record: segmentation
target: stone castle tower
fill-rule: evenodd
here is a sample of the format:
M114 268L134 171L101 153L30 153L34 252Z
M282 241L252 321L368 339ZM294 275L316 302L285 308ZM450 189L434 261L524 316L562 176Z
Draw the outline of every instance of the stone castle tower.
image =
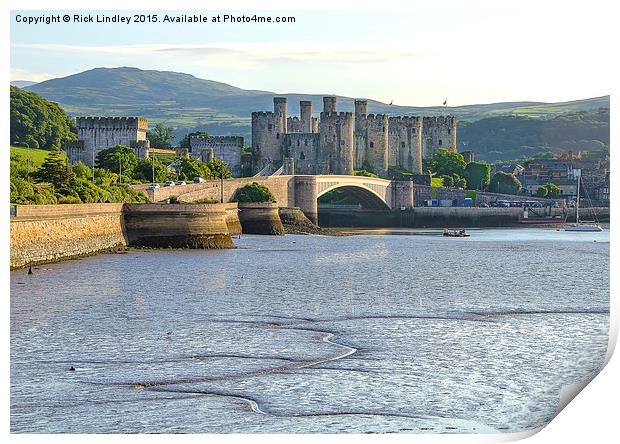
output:
M147 139L148 121L145 117L76 117L76 124L78 141L67 144L64 148L66 150L69 162L73 163L80 161L91 165L93 157L101 150L121 145L133 148L138 157L145 157L149 144Z
M270 164L274 170L283 165L296 174L352 174L354 169L369 169L377 174L385 173L391 167L397 167L416 173L422 173L422 159L430 159L436 150L442 148L456 151L456 118L452 116L424 117L416 116L392 116L367 113L368 100L356 99L354 112L337 112L337 97L327 95L323 100L323 109L318 120L312 116L312 101L300 101L300 117L287 117L287 98L274 97L274 112L252 112L252 146L255 168L259 170Z

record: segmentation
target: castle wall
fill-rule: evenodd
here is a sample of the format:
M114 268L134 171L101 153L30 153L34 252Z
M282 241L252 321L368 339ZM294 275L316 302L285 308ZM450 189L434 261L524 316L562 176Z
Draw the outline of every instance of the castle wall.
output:
M148 146L146 135L148 130L148 119L141 117L76 117L76 127L78 136L78 140L83 142L83 151L78 154L79 159L88 164L92 163L92 156L103 149L111 148L119 144L128 147Z
M282 135L278 132L279 122L278 116L272 112L253 112L251 117L252 127L252 148L254 157L258 163L257 168L260 169L267 162L280 162L282 159L282 143L284 139Z
M319 158L322 162L326 162L327 171L321 166L317 165L317 169L316 174L341 174L348 175L353 174L354 152L354 120L353 113L349 112L323 112L320 116L319 130L320 134L320 145Z
M274 105L274 113L277 118L278 127L277 129L278 133L283 134L287 133L287 98L283 97L274 97L273 101Z
M237 177L241 175L241 159L244 141L243 137L237 136L192 136L190 139L190 145L192 156L199 158L204 162L207 161L208 151L212 150L214 156L223 161L228 165L233 176Z
M415 173L422 173L422 136L423 130L421 117L407 116L389 117L388 150L389 155L388 162L389 166L399 166Z
M359 100L355 100L355 119L354 142L354 163L355 169L363 169L366 158L366 147L367 143L366 134L366 128L367 106L368 108L367 100L357 99Z
M376 173L386 172L388 168L388 138L389 124L387 115L377 115L371 114L366 117L366 141L365 152L366 150L365 162L371 166Z
M432 158L435 151L442 148L456 151L456 118L453 116L433 116L431 117L423 117L423 151L422 155L424 159Z
M299 132L308 133L313 133L312 122L312 101L300 101L300 120L302 123L302 130Z
M308 131L304 131L304 126L302 121L299 117L295 116L293 117L288 117L287 120L287 129L288 133L301 133L306 132Z
M336 96L326 96L324 97L323 98L323 112L326 113L335 113L336 111L336 104L337 100Z
M311 122L312 128L312 132L315 133L319 133L319 119L314 117L313 117Z
M322 171L327 168L326 161L320 159L320 134L316 133L289 133L285 135L284 149L286 156L294 159L294 168L295 174L314 174L317 170Z

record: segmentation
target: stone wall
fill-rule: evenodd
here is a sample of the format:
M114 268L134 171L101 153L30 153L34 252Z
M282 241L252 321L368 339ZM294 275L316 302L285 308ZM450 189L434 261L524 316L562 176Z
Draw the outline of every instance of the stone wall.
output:
M237 204L182 205L148 204L77 204L73 205L39 205L17 206L10 220L10 269L70 258L91 255L100 252L111 251L131 245L159 247L204 248L234 248L230 234L240 234L240 225L237 213Z
M227 224L226 206L217 204L126 204L124 208L124 222L127 241L129 245L160 248L171 248L212 249L234 248Z
M123 204L85 204L83 205L45 205L17 206L15 217L11 217L10 226L10 267L13 269L41 263L52 262L67 258L90 255L99 252L115 250L128 244L124 234L122 210Z

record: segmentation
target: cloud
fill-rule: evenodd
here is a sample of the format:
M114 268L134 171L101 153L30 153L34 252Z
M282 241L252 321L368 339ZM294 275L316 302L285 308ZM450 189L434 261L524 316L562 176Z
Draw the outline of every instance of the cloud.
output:
M59 75L45 72L33 72L26 70L18 68L11 68L10 77L11 81L15 81L19 80L26 81L40 82L54 78L58 77Z
M94 46L40 43L34 44L13 44L13 49L24 49L49 52L127 55L142 56L182 57L198 65L205 65L217 67L255 70L268 68L275 63L299 62L343 64L374 64L412 61L429 57L429 53L411 51L408 47L399 48L397 47L387 50L382 46L373 47L365 44L362 48L347 43L336 44L324 42L304 42L283 42L198 44L157 44Z

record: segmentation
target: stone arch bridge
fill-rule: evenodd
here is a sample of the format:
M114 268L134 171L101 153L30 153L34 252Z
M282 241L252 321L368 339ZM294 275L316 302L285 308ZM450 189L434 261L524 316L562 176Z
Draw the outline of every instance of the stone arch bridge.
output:
M223 198L224 202L230 202L238 188L253 182L261 183L268 187L274 195L280 207L299 207L311 221L318 224L318 206L317 199L324 194L335 189L342 189L347 191L358 198L363 208L371 210L387 210L414 207L414 184L409 181L395 181L371 177L342 175L282 175L276 176L224 179L222 188L220 180L208 181L204 183L160 188L153 191L144 190L152 202L164 201L173 196L181 201L190 202L205 199L214 199L218 201Z

